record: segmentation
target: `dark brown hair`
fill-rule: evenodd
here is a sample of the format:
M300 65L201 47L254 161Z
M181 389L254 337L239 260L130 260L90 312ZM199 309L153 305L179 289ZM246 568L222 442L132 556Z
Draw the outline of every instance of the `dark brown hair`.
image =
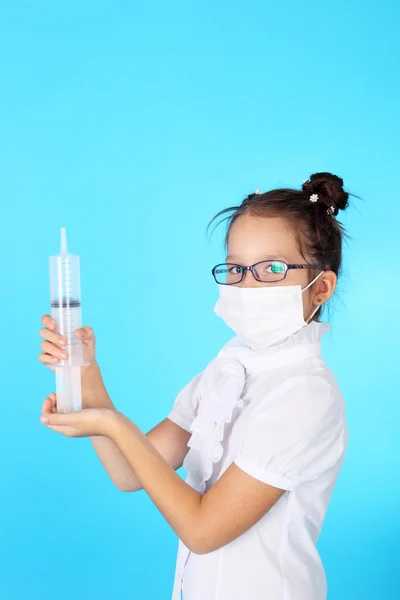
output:
M315 173L307 180L303 182L301 190L286 188L279 188L263 193L253 193L248 195L239 206L230 207L222 210L215 215L209 223L207 229L220 216L228 212L233 213L216 223L228 220L227 230L224 241L225 248L228 248L229 233L233 222L243 214L248 214L261 217L281 217L287 220L292 226L295 233L299 249L304 259L314 264L319 264L332 271L339 277L341 273L342 261L342 244L343 238L349 238L343 226L336 218L340 210L345 210L349 204L349 196L359 197L344 191L343 186L343 180L336 175L326 172ZM310 281L317 275L316 271L310 269ZM322 306L314 316L315 320L320 316ZM314 202L309 199L315 193L318 198Z

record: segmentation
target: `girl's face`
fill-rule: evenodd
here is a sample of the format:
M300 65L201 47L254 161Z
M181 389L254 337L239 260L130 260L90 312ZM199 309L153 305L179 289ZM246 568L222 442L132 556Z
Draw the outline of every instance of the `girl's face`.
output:
M271 259L281 259L287 263L306 264L311 263L301 255L298 248L294 232L289 223L280 217L260 217L244 214L237 218L230 228L226 261L236 263L242 266L248 266L260 261ZM336 283L336 274L331 271L325 271L314 284L303 293L304 320L306 320L316 306L325 302L332 296ZM302 288L306 287L310 280L310 269L292 269L287 272L286 279L273 283L260 282L255 279L250 271L246 270L244 280L236 286L240 287L255 287L291 285L301 285Z

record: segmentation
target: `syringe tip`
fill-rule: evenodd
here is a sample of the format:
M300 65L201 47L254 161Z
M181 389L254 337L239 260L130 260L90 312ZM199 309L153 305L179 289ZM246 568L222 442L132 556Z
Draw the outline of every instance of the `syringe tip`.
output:
M67 246L66 228L62 226L61 230L60 250L60 253L68 253Z

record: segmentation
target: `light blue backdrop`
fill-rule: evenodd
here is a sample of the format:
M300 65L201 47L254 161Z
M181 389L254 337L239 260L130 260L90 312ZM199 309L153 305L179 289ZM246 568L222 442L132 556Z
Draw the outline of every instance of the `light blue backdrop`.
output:
M328 576L330 600L398 598L399 478L398 308L399 194L399 5L395 2L268 2L256 1L186 2L39 2L0 2L0 169L2 285L2 429L0 439L0 597L9 600L116 598L170 600L178 538L144 492L126 495L114 489L87 439L69 440L39 424L41 401L54 387L53 374L38 364L40 316L48 310L48 255L58 251L60 226L67 226L70 250L81 255L84 323L94 326L98 339L98 356L110 394L118 408L146 431L167 415L180 388L212 358L231 333L212 311L218 294L209 269L223 257L221 227L208 242L204 227L217 210L239 202L256 188L297 187L314 171L327 170L342 176L347 190L359 195L343 221L353 239L345 252L344 275L329 316L334 329L324 340L325 357L337 376L347 401L350 437L347 459L330 505L319 545Z

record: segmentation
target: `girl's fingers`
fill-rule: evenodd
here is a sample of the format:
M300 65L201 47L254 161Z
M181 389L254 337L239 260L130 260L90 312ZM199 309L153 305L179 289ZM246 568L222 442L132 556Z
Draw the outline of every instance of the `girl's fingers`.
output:
M56 404L56 395L55 393L51 393L44 401L42 407L42 415L45 415L51 413L56 413L57 409Z
M50 315L46 314L41 317L41 321L45 327L46 327L51 330L55 330L56 328L56 323L54 319L52 319Z
M51 364L43 363L44 366L50 370L55 373L56 371L56 365L58 361L58 359L54 359L55 363L53 364Z
M56 395L55 393L51 393L49 396L50 401L51 405L51 411L52 413L56 413L57 411L56 399Z
M85 326L76 330L75 333L78 338L87 343L94 342L95 337L94 334L93 329L89 326Z
M42 408L42 415L44 415L50 412L50 402L48 398L47 398L43 401Z
M69 355L67 350L69 343L67 339L62 335L56 332L57 325L54 319L46 313L41 319L44 326L40 331L40 335L44 340L40 345L42 352L38 357L39 361L54 372L60 361L68 359ZM93 358L95 350L96 341L93 329L89 326L84 326L75 331L76 337L81 340L85 347L87 356L85 360L89 363Z
M42 328L39 332L40 337L59 346L65 346L67 342L66 338L63 336L59 334L49 330L49 329L45 327L46 328Z
M59 362L59 358L52 356L51 355L42 353L38 355L38 357L39 361L47 367L52 368L52 364L53 366Z
M45 355L50 355L50 359L51 357L55 357L58 359L64 359L68 358L68 354L67 350L61 348L48 341L45 341L40 344L41 349L44 351ZM49 360L45 362L57 362L55 361L51 361Z

